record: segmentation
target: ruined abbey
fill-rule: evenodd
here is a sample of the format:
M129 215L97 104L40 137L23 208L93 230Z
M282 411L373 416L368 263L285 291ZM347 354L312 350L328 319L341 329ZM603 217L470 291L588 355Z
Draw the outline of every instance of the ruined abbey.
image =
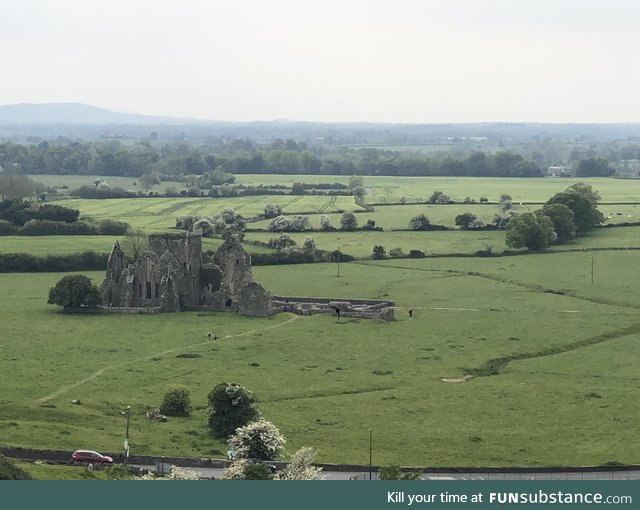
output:
M200 310L235 312L249 316L269 317L277 312L288 312L303 315L326 313L344 317L375 318L389 321L394 319L394 302L386 300L343 299L273 296L253 279L250 256L233 236L227 238L215 253L212 262L204 264L202 253L202 237L200 232L176 234L153 234L149 236L148 249L142 252L133 263L127 265L124 251L120 243L115 242L108 260L106 275L100 289L102 304L101 311L107 313L152 313Z
M149 236L148 248L131 264L125 264L125 254L119 242L114 243L108 262L106 275L100 289L104 309L140 311L150 309L160 312L173 312L187 310L235 311L245 315L260 316L269 316L273 314L271 294L253 280L250 257L234 236L228 238L215 253L212 263L203 263L201 234L197 232L182 234L153 234Z

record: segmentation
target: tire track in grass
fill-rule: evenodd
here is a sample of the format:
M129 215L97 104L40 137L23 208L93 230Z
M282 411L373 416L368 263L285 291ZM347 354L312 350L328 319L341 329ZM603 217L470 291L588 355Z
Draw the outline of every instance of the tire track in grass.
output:
M101 368L90 375L74 383L63 386L54 392L50 394L40 398L35 401L36 404L42 404L59 396L100 376L106 371L134 363L137 363L183 350L190 349L205 345L212 344L212 340L208 340L189 345L166 350L154 353L135 359L114 364ZM271 326L263 328L251 330L236 334L223 336L216 341L216 343L225 339L236 338L245 336L281 327L294 321L301 317L295 316L285 321Z

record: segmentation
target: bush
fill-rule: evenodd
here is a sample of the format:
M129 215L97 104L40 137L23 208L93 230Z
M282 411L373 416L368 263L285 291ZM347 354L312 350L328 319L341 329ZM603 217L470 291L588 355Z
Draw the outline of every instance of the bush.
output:
M208 402L210 407L209 418L209 425L213 433L219 437L227 437L234 432L234 430L260 418L260 413L255 403L255 399L250 391L246 388L240 385L233 383L221 383L212 389L208 395Z
M321 230L326 231L332 231L336 229L331 225L331 224L329 216L325 215L321 215L320 218L320 226Z
M95 235L99 234L99 230L97 226L84 222L68 223L59 221L41 220L33 219L24 224L20 231L20 235L31 236L54 235Z
M372 250L372 258L377 260L386 258L386 252L384 247L380 245L375 245Z
M242 458L248 458L260 460L274 460L283 452L286 440L272 423L263 419L257 421L253 421L242 427L238 427L228 441L231 448L236 451L238 456Z
M31 480L32 478L28 473L21 468L15 465L13 461L4 456L0 454L0 480Z
M0 220L0 236L10 235L14 235L17 233L18 229L12 225L9 221L4 220Z
M67 208L65 207L53 204L48 204L40 207L35 215L35 219L55 221L62 221L68 223L74 223L78 220L79 214L79 210Z
M400 258L404 256L404 254L401 248L399 247L398 247L391 249L389 252L389 257L394 258Z
M477 218L477 216L469 212L467 212L456 216L455 221L455 225L459 226L463 229L468 229L472 222L474 222Z
M64 307L92 307L98 305L101 301L97 287L91 283L90 279L83 275L78 274L76 275L68 275L59 280L55 286L50 289L49 294L48 303L58 305Z
M350 212L345 212L342 216L340 221L341 225L341 230L346 231L355 231L357 228L357 220L354 214Z
M265 206L264 211L264 215L266 219L269 219L274 218L282 214L282 209L280 205L275 205L270 203Z
M426 255L423 251L419 250L410 250L409 255L410 258L422 258L426 257Z
M295 240L291 239L289 235L284 233L277 238L273 238L268 241L268 247L274 249L281 251L293 248L296 244Z
M106 219L108 220L103 220L98 223L98 229L101 235L125 235L129 227L129 223L113 220Z
M270 223L268 227L269 230L275 232L282 232L290 230L290 222L285 216L281 215L273 219Z
M106 266L108 258L108 254L104 253L98 253L94 251L86 251L77 253L64 255L49 255L42 257L37 256L27 253L0 253L0 273L23 272L50 272L71 271L94 270L103 270Z
M164 394L163 401L159 409L161 414L169 416L188 416L190 411L191 405L189 393L185 388L177 387L170 389Z
M409 223L409 229L419 231L422 230L427 230L430 223L429 219L423 214L419 214L411 219Z

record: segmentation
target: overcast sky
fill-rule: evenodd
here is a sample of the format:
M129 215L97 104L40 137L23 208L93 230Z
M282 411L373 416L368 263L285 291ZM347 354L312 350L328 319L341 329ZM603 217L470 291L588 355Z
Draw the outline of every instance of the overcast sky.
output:
M590 122L640 122L640 28L640 2L631 0L173 0L0 0L2 75L0 79L0 104L27 102L81 102L125 112L240 121L280 119L319 121L371 121L421 123L497 121Z

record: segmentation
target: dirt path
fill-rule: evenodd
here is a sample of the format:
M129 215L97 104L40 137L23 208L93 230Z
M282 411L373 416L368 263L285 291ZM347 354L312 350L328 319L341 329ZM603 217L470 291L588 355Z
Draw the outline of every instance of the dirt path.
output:
M201 342L150 354L142 357L131 360L110 365L102 368L77 382L63 386L54 392L36 400L35 403L40 404L53 399L100 376L106 371L133 363L137 363L183 350L190 349L201 346L211 344L211 340ZM263 328L251 330L236 334L224 336L216 340L215 343L227 339L240 337L277 328L290 323L300 318L299 316L295 316L285 321L271 326Z

